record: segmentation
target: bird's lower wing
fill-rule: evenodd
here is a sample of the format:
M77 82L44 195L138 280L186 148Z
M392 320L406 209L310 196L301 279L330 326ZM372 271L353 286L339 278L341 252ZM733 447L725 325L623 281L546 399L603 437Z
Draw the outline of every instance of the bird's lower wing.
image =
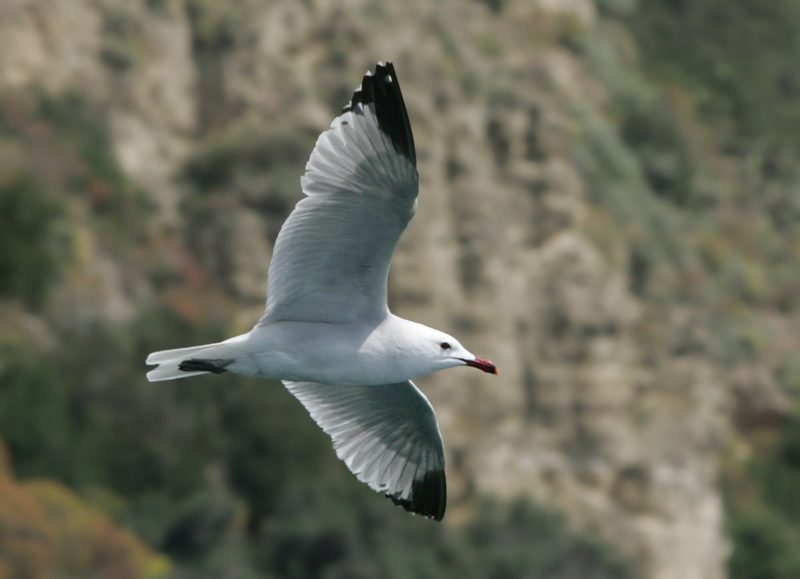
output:
M410 380L403 383L373 386L335 386L304 382L284 382L287 388L305 407L316 422L332 439L337 455L359 479L408 511L439 520L443 518L446 505L446 488L443 445L433 410L427 399Z

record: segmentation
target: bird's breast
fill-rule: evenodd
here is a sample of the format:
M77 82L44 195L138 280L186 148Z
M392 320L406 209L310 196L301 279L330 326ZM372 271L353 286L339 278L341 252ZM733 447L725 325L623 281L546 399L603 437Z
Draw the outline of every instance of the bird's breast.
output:
M297 322L280 322L261 328L251 337L252 343L250 358L256 374L263 377L282 380L317 382L325 384L356 385L374 385L403 382L414 375L398 349L375 327Z

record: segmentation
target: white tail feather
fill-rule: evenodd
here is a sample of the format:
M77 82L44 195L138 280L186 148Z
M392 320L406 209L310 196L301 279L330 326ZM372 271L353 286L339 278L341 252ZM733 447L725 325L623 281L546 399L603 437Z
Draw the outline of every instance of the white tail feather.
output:
M149 365L156 364L163 364L167 362L181 360L191 357L204 350L209 349L218 345L217 343L176 349L174 349L154 352L148 355L145 363Z
M153 382L166 380L179 379L205 374L209 372L191 372L181 371L179 368L180 361L175 361L173 362L167 362L160 365L146 374L148 381Z
M182 361L193 358L207 358L211 359L224 358L235 359L241 351L241 345L247 338L249 333L229 339L223 342L155 352L148 355L145 363L151 365L155 364L159 366L149 371L146 376L149 382L176 379L180 379L209 373L201 371L183 371L178 368Z
M180 379L205 374L208 372L186 372L179 369L180 362L189 358L195 357L202 352L208 350L215 348L219 344L207 344L198 346L160 351L149 354L146 360L146 364L158 364L158 367L149 371L146 375L147 379L151 382L175 379Z

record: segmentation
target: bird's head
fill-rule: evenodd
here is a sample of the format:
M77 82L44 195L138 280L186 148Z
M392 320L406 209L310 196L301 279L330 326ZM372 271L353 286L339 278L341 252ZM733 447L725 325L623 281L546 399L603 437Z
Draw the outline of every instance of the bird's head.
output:
M426 352L432 360L436 370L465 365L479 369L485 372L497 375L498 371L494 363L487 359L476 356L470 352L453 337L434 329L426 339Z

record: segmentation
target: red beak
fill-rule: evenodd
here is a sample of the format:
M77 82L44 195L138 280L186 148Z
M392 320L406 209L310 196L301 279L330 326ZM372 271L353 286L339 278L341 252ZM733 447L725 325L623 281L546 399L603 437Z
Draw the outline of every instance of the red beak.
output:
M477 368L485 372L496 375L499 373L494 363L484 358L477 357L473 360L462 359L466 365Z

